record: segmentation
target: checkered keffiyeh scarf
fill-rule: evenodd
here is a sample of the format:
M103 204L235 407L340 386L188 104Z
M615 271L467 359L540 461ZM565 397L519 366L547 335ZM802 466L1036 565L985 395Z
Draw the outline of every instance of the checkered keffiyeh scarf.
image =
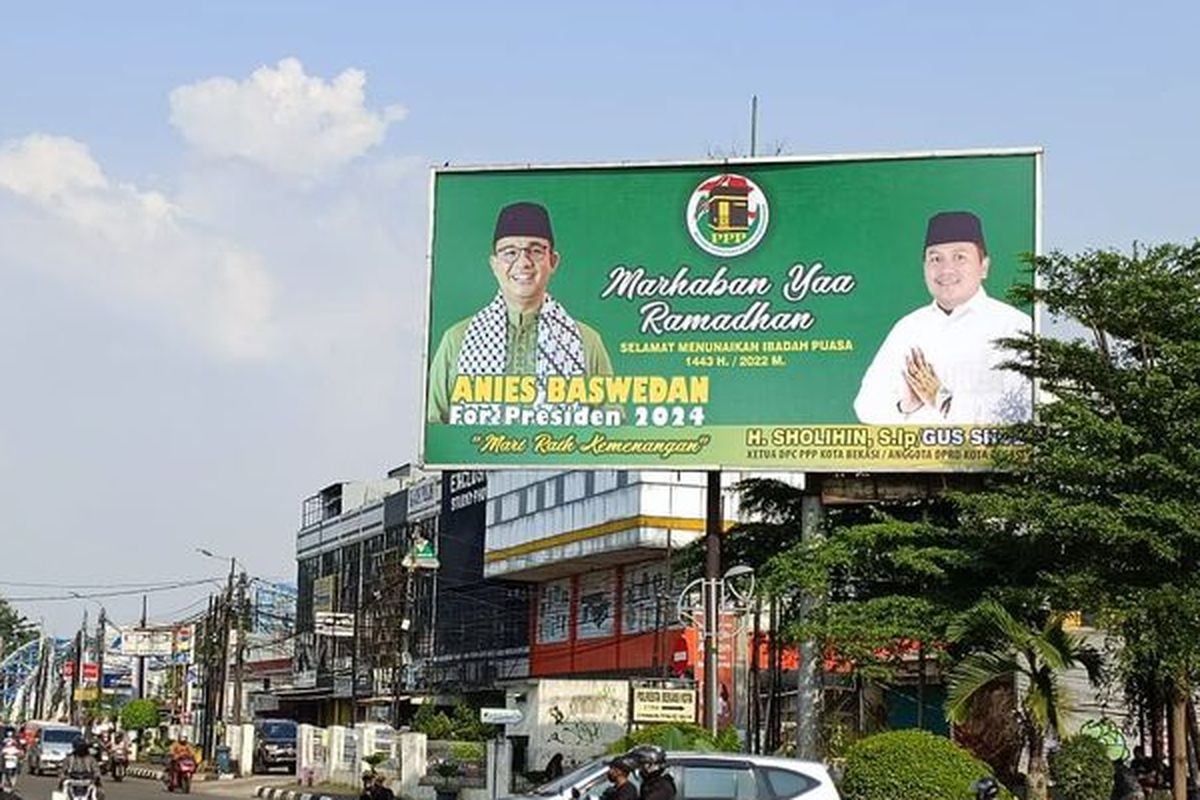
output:
M587 374L579 325L553 298L547 295L538 314L537 329L536 375L540 387L544 378L551 375L580 376ZM467 329L457 362L457 373L465 375L505 375L507 360L507 308L502 293L497 293L496 298L473 317Z

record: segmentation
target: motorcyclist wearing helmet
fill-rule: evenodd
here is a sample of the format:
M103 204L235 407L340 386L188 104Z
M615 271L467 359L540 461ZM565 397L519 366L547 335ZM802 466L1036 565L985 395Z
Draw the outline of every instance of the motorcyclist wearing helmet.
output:
M72 752L64 759L60 768L60 790L65 789L65 785L68 780L80 781L89 779L97 788L97 797L103 800L103 793L100 789L101 783L101 771L99 763L91 753L91 749L87 741L81 737L75 739L72 745Z
M602 794L601 800L639 800L639 794L637 789L629 780L629 776L638 770L640 762L628 755L623 755L611 760L608 765L607 777L611 784Z
M22 752L15 738L10 735L6 735L0 748L0 768L4 773L4 785L10 789L15 783Z
M172 761L177 761L183 758L194 758L194 753L190 745L186 734L181 734L176 741L171 744L169 750L169 756Z
M972 789L977 800L994 800L998 797L1000 788L998 783L992 777L984 777L974 782Z
M640 800L674 800L676 796L676 787L673 779L666 771L666 753L662 748L655 745L641 745L632 749L627 755L636 761L639 766L639 773L642 779L640 790Z
M165 779L169 785L178 779L178 771L180 762L185 759L195 760L195 755L186 734L181 734L170 746L168 752L168 761Z

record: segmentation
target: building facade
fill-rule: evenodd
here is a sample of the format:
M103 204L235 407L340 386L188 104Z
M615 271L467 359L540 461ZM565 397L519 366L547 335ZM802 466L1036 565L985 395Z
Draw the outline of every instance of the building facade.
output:
M333 484L304 501L302 523L297 535L297 601L293 687L280 695L298 719L324 725L371 719L395 723L406 721L414 703L432 695L494 690L498 679L523 677L528 671L528 585L484 578L483 567L487 476L478 472L425 473L406 466L392 471L383 481Z

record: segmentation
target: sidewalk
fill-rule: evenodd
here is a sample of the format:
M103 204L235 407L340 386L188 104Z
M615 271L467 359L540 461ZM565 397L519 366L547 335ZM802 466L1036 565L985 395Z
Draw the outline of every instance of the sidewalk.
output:
M254 796L266 800L358 800L358 796L353 794L333 794L304 792L303 787L290 789L288 785L279 786L260 785L255 788ZM297 784L290 784L293 788Z
M274 778L264 775L256 775L239 778L231 777L219 777L205 773L197 773L193 778L193 793L206 794L222 794L232 791L237 792L242 796L265 796L255 792L259 790L276 789L296 785L294 776L286 775L279 775ZM128 766L126 777L161 781L163 772L162 766L143 763Z

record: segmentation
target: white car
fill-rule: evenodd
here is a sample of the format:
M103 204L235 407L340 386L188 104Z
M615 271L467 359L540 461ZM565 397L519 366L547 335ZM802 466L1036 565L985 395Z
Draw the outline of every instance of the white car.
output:
M790 800L795 797L804 800L840 800L836 787L826 768L819 763L786 758L730 753L669 752L667 756L667 771L675 781L678 800ZM611 757L589 763L525 794L508 800L600 800L607 783L607 764ZM635 784L640 781L635 774L631 779Z

